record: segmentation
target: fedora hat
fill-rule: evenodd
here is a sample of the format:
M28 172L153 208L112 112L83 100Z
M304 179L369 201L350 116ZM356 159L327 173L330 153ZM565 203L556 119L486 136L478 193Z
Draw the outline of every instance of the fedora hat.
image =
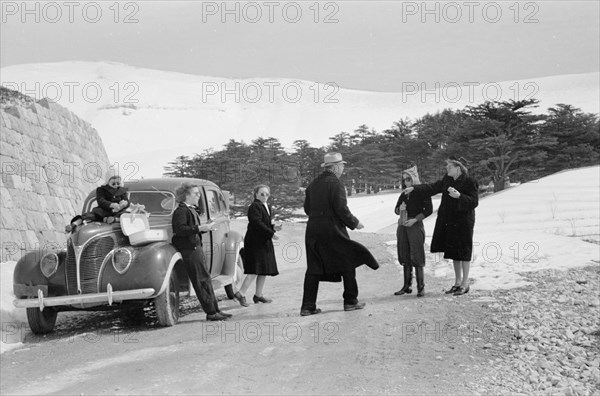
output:
M329 152L331 153L326 153L324 156L324 161L321 165L321 167L325 167L326 165L339 163L346 164L347 162L342 160L342 156L340 153L334 152Z

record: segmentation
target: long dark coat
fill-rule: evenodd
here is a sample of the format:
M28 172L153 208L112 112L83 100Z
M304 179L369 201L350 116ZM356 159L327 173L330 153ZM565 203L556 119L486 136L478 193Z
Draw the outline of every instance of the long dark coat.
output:
M269 205L269 211L268 213L263 203L259 200L255 199L248 209L248 226L244 241L244 271L246 274L267 275L273 276L278 275L278 270L272 240L275 231L272 222L272 209Z
M369 267L376 269L379 265L368 249L359 243L350 239L346 228L355 229L359 221L350 211L347 206L346 194L342 184L332 171L324 171L307 187L304 208L305 212L309 217L305 237L305 243L307 254L307 274L320 275L324 281L342 281L339 275L366 263Z
M434 183L414 186L415 192L423 192L431 196L442 193L442 197L438 212L431 244L431 253L444 252L444 258L463 261L470 261L472 257L473 237L473 232L475 220L475 209L478 205L478 183L473 179L463 174L455 180L448 175ZM460 194L458 199L450 197L448 187L454 187Z

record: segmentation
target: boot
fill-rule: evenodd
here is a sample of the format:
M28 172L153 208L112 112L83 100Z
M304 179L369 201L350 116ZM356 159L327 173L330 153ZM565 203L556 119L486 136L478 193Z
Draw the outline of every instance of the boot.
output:
M415 267L417 281L417 285L418 291L417 297L422 297L425 295L424 290L424 267Z

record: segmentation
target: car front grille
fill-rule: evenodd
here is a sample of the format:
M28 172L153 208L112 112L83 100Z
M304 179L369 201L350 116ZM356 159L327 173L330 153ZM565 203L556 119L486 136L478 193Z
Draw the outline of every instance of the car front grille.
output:
M96 293L100 291L97 288L97 282L101 266L104 259L114 246L114 240L110 237L101 237L86 244L80 258L80 275L81 291L83 294L90 293ZM69 243L67 254L67 258L66 262L67 268L67 285L69 295L77 294L77 276L75 252L73 246Z
M73 244L69 241L67 250L66 265L67 289L69 295L77 294L76 261L75 252L73 246Z

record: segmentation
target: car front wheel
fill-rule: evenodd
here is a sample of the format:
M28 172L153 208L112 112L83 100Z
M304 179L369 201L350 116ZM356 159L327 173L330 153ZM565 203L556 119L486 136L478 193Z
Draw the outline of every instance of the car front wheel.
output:
M56 322L57 316L57 311L51 307L47 307L42 311L38 308L27 308L26 312L28 321L30 328L34 334L47 334L53 330Z
M178 321L180 312L179 307L180 298L179 291L179 284L176 271L173 268L166 290L154 299L155 308L159 324L166 327L175 325Z

